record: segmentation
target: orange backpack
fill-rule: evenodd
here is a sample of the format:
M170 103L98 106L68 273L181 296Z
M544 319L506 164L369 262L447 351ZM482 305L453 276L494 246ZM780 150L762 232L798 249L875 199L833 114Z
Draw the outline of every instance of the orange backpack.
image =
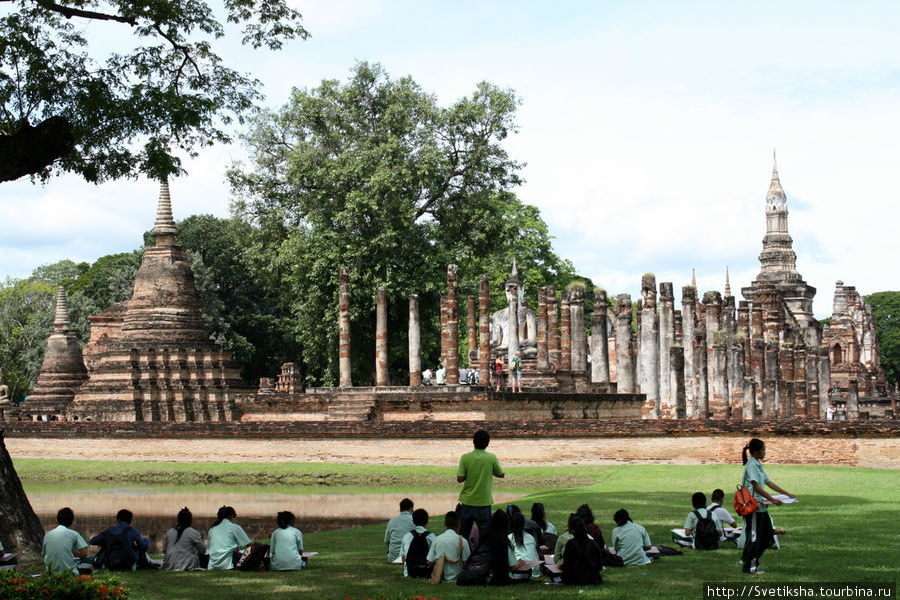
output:
M743 516L748 516L758 509L758 502L748 488L738 485L735 495L734 502L734 508L738 515Z

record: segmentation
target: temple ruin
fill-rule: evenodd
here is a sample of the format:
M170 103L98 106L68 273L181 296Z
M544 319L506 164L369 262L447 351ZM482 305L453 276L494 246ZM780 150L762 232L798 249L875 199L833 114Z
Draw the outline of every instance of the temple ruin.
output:
M561 419L623 419L744 421L824 418L829 406L838 410L837 418L893 417L870 309L852 286L836 285L832 323L824 330L813 316L812 304L816 291L799 274L788 228L787 198L774 165L765 205L766 226L758 276L735 300L726 269L724 294L712 290L700 295L695 284L683 286L678 309L673 282L657 282L652 272L643 275L635 329L631 296L621 293L612 308L603 289L594 290L594 312L585 316L584 287L576 283L560 293L552 285L533 290L532 307L515 263L503 287L507 306L491 313L489 276L480 275L478 289L465 296L456 265L447 266L446 293L440 297L440 331L422 331L417 294L402 299L408 306L408 386L389 386L387 359L390 340L385 289L367 290L374 304L376 325L375 348L355 350L373 353L374 387L354 387L351 371L351 288L354 276L346 267L336 270L339 386L307 389L297 364L285 362L278 377L262 379L257 390L247 389L229 352L208 339L185 250L174 243L176 233L167 184L161 186L153 245L146 247L131 299L90 318L90 339L82 351L68 324L64 291L60 290L54 328L34 395L15 414L33 420L314 422L325 421L510 421L533 422ZM492 391L490 363L500 355L508 366L516 355L522 356L524 394ZM446 385L423 386L421 340L426 335L439 335L441 360L446 369ZM466 336L467 354L459 355L460 336Z

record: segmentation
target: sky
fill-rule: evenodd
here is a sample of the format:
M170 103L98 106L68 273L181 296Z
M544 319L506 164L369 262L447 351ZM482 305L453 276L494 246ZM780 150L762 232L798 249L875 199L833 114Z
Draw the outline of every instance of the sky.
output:
M764 205L776 150L779 175L785 189L798 272L818 291L813 309L818 318L829 316L836 279L867 293L900 289L897 234L900 194L900 6L895 2L734 2L488 1L296 0L311 36L276 53L244 49L232 38L217 43L217 50L233 67L263 81L266 107L283 106L292 88L313 88L324 78L346 80L356 61L380 62L394 78L409 75L446 105L468 94L483 80L514 90L522 102L517 114L519 129L505 144L512 157L526 164L518 197L540 208L559 254L608 292L639 295L641 275L648 272L675 284L677 304L694 268L700 292L723 289L727 266L734 292L756 278L765 226ZM63 175L42 186L26 180L0 184L0 277L27 277L35 267L65 259L91 262L103 255L135 249L154 220L158 185L145 179L94 185ZM202 150L200 157L185 164L189 174L170 182L175 219L201 213L228 216L230 195L223 173L229 164L246 156L238 142ZM101 46L128 42L109 24L91 23L84 34Z

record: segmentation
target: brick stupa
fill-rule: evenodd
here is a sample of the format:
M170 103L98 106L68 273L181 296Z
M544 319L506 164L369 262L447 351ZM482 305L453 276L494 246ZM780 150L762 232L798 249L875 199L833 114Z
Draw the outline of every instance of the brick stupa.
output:
M81 346L76 334L70 327L66 291L60 286L57 292L56 309L53 330L49 337L35 388L27 401L29 411L49 419L65 420L66 411L73 400L76 392L88 376L83 359Z
M249 391L230 352L212 341L206 329L196 292L193 274L184 248L175 244L176 226L173 218L168 184L162 183L160 192L156 222L151 232L155 238L155 244L145 248L141 266L136 273L133 296L129 301L114 305L99 315L91 316L91 336L84 353L89 378L80 388L70 409L71 418L99 420L152 421L217 421L238 419L233 411L235 394Z

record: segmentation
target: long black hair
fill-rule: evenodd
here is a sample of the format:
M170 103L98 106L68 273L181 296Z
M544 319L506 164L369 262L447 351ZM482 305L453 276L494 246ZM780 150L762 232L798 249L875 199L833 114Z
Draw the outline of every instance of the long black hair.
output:
M179 540L184 530L192 525L192 512L186 507L182 508L176 516L177 521L176 530L177 531L176 542Z
M228 519L232 519L236 517L236 512L233 507L227 506L223 506L218 509L217 514L217 518L212 527L218 526L224 520Z
M748 460L748 453L751 455L766 447L763 441L757 438L752 438L744 447L742 451L742 464L746 464Z
M532 504L531 511L531 519L538 524L542 531L547 531L547 523L545 513L545 506L541 503L537 502Z
M485 542L490 553L490 561L491 585L504 585L509 584L508 549L512 546L507 533L509 526L509 519L505 511L498 508L493 514Z
M276 521L279 528L284 529L292 525L295 521L295 517L293 513L289 511L284 511L277 513Z
M512 534L517 546L524 546L524 521L525 523L524 515L520 512L514 512L510 519L510 525Z

